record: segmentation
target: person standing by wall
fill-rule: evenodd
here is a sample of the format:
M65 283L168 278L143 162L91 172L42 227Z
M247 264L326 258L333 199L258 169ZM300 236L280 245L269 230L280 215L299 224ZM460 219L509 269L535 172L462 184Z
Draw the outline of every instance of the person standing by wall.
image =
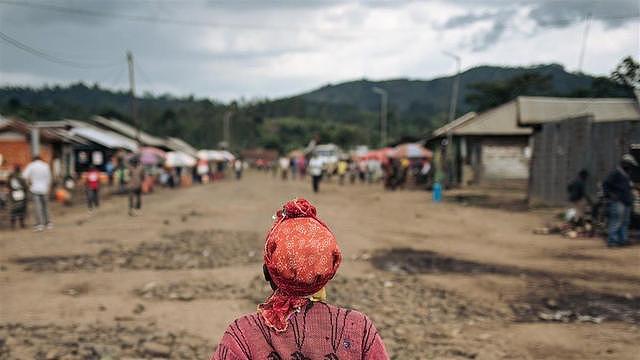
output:
M30 186L30 191L33 198L36 221L34 231L43 231L45 226L49 229L53 229L53 225L50 219L48 208L48 196L51 184L52 177L49 165L40 158L40 156L35 156L33 160L25 169L23 175Z
M134 216L138 214L133 211L139 211L141 208L141 204L142 184L144 177L144 171L141 164L138 160L133 160L130 167L130 180L128 185L129 189L129 210L128 212L129 216Z
M16 165L13 172L9 176L7 184L8 188L8 193L10 216L10 220L11 228L15 230L16 222L19 222L21 228L25 228L25 217L27 209L27 190L28 186L21 173L21 169L19 165Z
M100 178L100 174L95 165L91 165L90 168L86 174L85 182L87 201L89 212L91 213L99 207L99 196Z
M624 154L620 163L615 170L610 173L603 184L604 195L608 202L608 237L607 242L609 247L616 247L629 245L628 236L628 229L630 221L631 209L633 202L632 186L629 174L631 169L639 165L633 156L629 154Z

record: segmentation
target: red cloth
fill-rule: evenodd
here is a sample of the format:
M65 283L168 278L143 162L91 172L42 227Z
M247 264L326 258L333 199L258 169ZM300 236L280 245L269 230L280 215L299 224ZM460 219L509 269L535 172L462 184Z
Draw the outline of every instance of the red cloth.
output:
M311 360L387 360L388 356L383 343L374 325L368 317L357 311L340 308L320 302L311 302L300 311L293 314L289 319L290 325L286 332L276 332L266 324L264 318L256 314L246 315L234 321L226 330L211 360L282 360L286 359Z
M277 289L272 296L268 298L266 302L258 306L258 310L267 325L278 331L282 332L287 329L288 317L295 311L305 306L309 301L308 297L323 288L329 280L333 278L340 264L342 258L335 237L329 228L322 221L318 219L315 207L304 199L295 199L285 204L283 209L277 212L275 221L267 235L264 251L264 262L273 281L277 285Z
M86 180L88 188L92 190L96 190L99 188L100 182L100 175L99 171L95 170L89 170L86 175Z

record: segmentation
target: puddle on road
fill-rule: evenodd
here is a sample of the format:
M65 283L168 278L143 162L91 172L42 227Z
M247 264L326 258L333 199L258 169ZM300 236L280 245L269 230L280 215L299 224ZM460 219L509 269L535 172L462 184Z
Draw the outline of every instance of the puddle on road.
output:
M126 248L121 245L114 245L104 248L96 254L89 254L54 256L21 257L11 260L17 264L23 266L25 271L47 272L97 271L95 270L111 271L116 269L147 270L203 269L258 262L262 260L259 255L262 247L262 241L257 233L213 230L209 231L187 231L167 236L165 241L149 242L144 242L132 248Z
M542 321L579 322L599 323L603 321L620 321L640 325L640 297L629 294L621 295L598 292L590 289L580 288L565 282L538 282L529 286L529 292L511 306L517 321L523 322Z
M566 281L561 280L561 276L550 272L536 271L503 265L487 264L445 256L431 251L402 248L376 252L371 259L372 264L377 268L388 272L412 274L453 273L472 275L477 274L493 274L511 276L526 275L527 293L509 304L517 321L527 322L540 321L582 322L621 321L634 324L640 324L640 296L630 294L620 295L603 293L584 288L579 288ZM591 279L609 280L605 274ZM574 278L584 278L580 275Z
M474 274L484 273L506 275L541 275L542 273L519 268L515 267L483 263L449 257L427 250L418 250L407 248L394 248L389 250L375 252L371 259L372 264L377 268L385 271L394 272L403 272L411 274L434 273L451 273Z

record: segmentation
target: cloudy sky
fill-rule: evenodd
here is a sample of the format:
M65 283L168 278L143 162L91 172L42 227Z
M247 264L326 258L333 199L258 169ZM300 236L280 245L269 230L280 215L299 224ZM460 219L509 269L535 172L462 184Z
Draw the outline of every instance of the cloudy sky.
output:
M27 85L64 84L80 80L114 88L125 88L127 81L125 53L128 48L134 53L139 91L213 97L221 100L275 97L294 94L326 84L362 78L377 79L399 78L427 79L455 72L454 61L442 53L447 51L461 55L463 70L480 64L523 65L556 62L573 71L577 70L587 14L591 14L583 71L594 74L608 74L623 56L640 54L640 2L636 0L461 0L417 1L387 0L353 1L234 0L224 1L184 0L0 0L0 85Z

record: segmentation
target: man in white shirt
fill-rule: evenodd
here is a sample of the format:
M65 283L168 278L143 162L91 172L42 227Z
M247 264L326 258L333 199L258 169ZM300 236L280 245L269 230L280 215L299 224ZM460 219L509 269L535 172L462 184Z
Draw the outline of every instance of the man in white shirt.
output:
M48 164L41 160L40 156L35 156L33 161L29 164L28 164L23 173L23 176L30 186L30 191L32 195L35 207L36 224L35 231L43 231L46 225L50 229L54 227L50 220L48 209L48 203L47 199L51 184L51 171Z
M308 168L312 179L312 184L313 190L316 194L319 190L319 185L322 178L323 166L323 161L318 157L314 155L309 162Z

